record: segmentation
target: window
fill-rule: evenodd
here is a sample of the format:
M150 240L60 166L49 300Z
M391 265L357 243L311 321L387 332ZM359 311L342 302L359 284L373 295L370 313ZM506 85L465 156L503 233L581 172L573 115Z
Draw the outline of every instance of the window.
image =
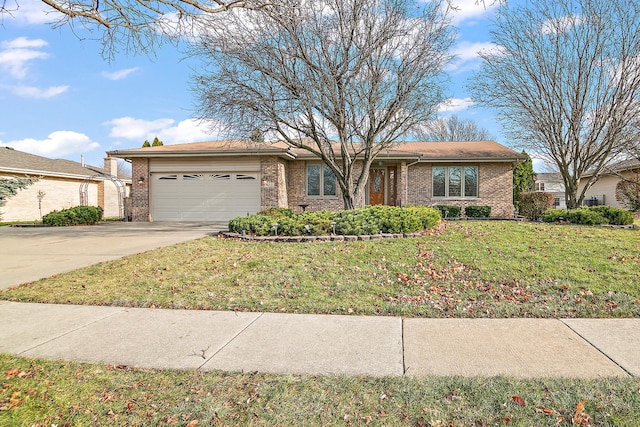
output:
M252 175L241 174L237 174L236 177L237 180L256 180L257 178L256 176Z
M336 196L336 179L332 170L327 165L313 164L309 164L307 167L307 196Z
M432 168L432 179L433 197L466 198L474 198L478 197L478 168L475 166L437 166Z
M184 174L183 176L183 180L185 181L189 181L202 180L204 176L205 175L199 174Z
M158 179L161 180L177 180L177 175L175 174L171 174L173 175L164 175L159 177Z
M535 191L545 191L545 186L544 182L536 182L535 185Z
M220 181L226 181L231 179L231 176L228 174L213 174L209 176L211 180Z

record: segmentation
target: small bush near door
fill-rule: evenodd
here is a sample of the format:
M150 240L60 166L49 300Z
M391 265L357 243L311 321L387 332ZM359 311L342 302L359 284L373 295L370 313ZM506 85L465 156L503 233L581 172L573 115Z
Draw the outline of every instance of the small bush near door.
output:
M466 206L465 209L465 215L470 218L489 218L491 213L491 206Z
M43 224L53 226L94 225L102 219L103 211L102 207L86 206L79 206L59 211L53 211L43 216Z

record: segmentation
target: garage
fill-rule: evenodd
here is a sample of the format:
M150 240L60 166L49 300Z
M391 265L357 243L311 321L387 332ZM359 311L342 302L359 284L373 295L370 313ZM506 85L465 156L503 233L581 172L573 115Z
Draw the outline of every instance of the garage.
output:
M151 173L151 210L150 215L152 221L226 221L232 218L258 212L261 204L260 195L260 181L258 172L241 171L227 172L182 172L178 173L160 172Z

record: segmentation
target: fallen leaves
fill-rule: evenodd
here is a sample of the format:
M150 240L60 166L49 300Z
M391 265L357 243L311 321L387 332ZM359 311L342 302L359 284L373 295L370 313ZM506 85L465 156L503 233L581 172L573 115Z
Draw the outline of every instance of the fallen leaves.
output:
M512 397L512 401L516 403L517 405L522 406L526 406L526 402L522 397L515 395L513 396Z

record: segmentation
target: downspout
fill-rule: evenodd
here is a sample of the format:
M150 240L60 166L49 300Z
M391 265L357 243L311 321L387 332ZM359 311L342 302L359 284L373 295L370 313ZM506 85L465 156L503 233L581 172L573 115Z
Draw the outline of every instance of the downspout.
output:
M408 199L408 179L409 167L414 165L420 162L423 156L421 154L415 161L407 164L406 167L407 173L405 179L405 185L404 194L406 199Z

